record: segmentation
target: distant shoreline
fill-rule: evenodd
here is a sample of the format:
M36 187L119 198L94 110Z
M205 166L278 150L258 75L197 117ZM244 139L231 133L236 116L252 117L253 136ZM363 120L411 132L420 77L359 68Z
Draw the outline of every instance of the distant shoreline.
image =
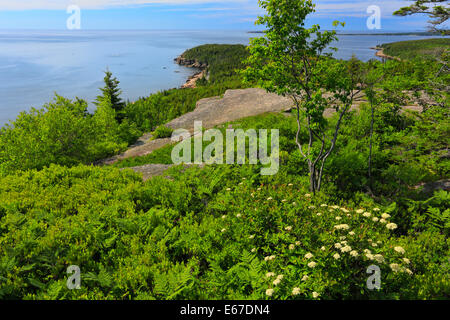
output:
M356 33L352 33L346 32L348 33L337 33L338 37L340 35L361 36L409 36L407 35L416 36L430 36L449 37L441 34L442 33L424 32L394 32L376 33L372 32L368 33L364 33L360 32ZM247 33L261 34L265 33L265 31L248 31Z

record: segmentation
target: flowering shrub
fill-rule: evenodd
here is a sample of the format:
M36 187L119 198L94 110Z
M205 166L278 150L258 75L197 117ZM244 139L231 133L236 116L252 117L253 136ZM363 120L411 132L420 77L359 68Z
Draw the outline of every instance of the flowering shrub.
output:
M310 195L298 180L285 181L284 176L260 177L258 169L247 166L194 168L187 170L173 168L169 173L172 179L158 177L143 183L138 175L128 170L79 166L70 169L54 166L47 169L0 178L0 297L34 299L295 299L442 298L448 294L448 239L437 232L398 236L394 218L375 207L353 208L328 202L324 194ZM381 270L381 290L368 291L366 268L376 264ZM81 290L70 290L66 287L67 269L72 264L81 268Z

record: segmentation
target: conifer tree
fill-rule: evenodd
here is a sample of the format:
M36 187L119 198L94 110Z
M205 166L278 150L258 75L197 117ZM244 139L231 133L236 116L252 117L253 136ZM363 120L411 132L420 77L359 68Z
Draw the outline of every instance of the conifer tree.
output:
M95 105L99 106L106 101L110 103L111 107L115 110L116 114L116 120L120 123L124 117L122 112L125 106L125 104L120 97L122 92L119 86L119 82L116 77L113 77L111 72L108 69L105 73L104 81L105 85L104 87L99 89L102 91L102 95L99 95L94 103Z

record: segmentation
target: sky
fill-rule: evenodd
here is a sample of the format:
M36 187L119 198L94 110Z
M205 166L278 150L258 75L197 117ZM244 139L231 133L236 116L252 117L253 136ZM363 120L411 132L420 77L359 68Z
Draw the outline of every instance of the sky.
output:
M182 30L260 30L264 28L254 24L258 15L264 14L263 10L259 8L257 0L0 0L0 29L23 29L58 30L67 29L67 21L73 13L68 13L67 8L71 5L77 5L80 9L80 28L84 30L123 30L130 29L134 30L159 29ZM387 32L424 31L426 27L428 18L424 15L405 17L393 17L392 12L412 2L404 0L364 0L360 1L340 0L312 0L316 5L316 12L308 18L308 25L319 24L325 29L332 29L332 21L337 20L347 22L344 31L377 32ZM366 24L371 13L367 13L367 8L374 5L381 9L380 25L381 29L369 29Z

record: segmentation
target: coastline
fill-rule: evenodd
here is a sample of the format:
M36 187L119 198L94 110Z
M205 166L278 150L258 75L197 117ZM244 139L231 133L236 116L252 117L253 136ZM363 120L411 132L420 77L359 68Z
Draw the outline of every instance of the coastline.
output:
M373 47L370 49L377 50L377 53L376 51L375 56L383 59L394 60L401 61L401 59L397 57L390 56L384 53L384 48L380 47Z
M195 60L188 60L181 55L174 59L175 63L188 68L195 68L200 70L192 75L188 78L185 84L184 84L180 87L181 89L188 88L195 88L197 80L201 79L205 77L207 73L206 70L208 66L207 64L201 63Z

